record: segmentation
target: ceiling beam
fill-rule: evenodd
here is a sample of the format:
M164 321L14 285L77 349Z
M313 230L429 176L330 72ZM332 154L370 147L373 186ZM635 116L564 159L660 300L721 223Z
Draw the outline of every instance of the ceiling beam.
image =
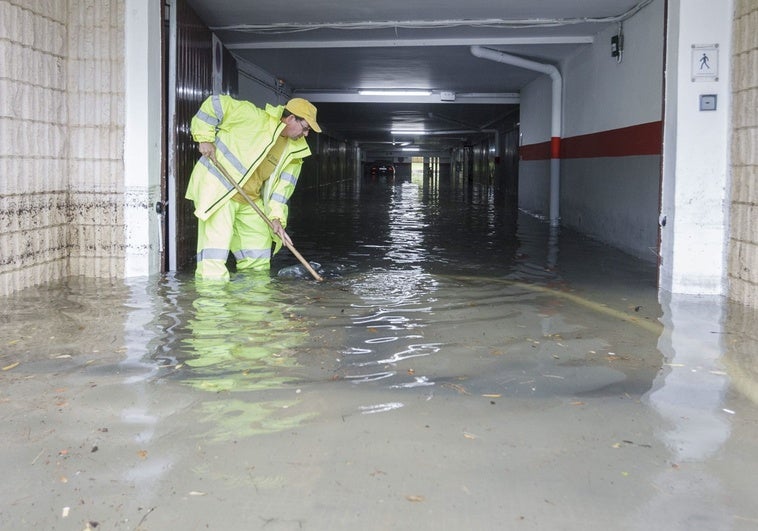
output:
M582 36L536 37L471 38L392 39L356 40L341 40L281 41L239 42L240 43L225 42L226 49L235 50L276 49L303 49L336 48L396 47L447 46L468 46L475 45L486 46L509 45L538 45L591 44L594 40L593 36Z
M520 95L516 93L454 93L454 101L441 100L440 91L434 91L428 96L372 96L360 95L357 91L329 91L307 90L294 90L293 96L302 97L312 102L345 103L431 103L454 104L512 104L516 105L520 103Z

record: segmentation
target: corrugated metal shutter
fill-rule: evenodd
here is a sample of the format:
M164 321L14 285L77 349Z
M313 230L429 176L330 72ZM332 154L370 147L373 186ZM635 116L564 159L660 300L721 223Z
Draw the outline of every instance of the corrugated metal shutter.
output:
M197 221L193 213L193 204L184 198L191 171L199 156L197 145L190 136L190 122L203 100L212 93L212 71L213 67L212 46L212 34L208 28L184 0L177 0L175 12L176 16L175 47L175 61L168 67L174 70L175 81L173 94L169 94L169 98L174 98L174 115L169 117L170 126L168 134L173 136L169 140L169 170L173 175L173 179L169 179L169 185L174 187L173 193L168 196L174 198L167 208L175 210L173 219L175 240L167 245L175 245L176 254L174 267L178 271L193 269L195 262L197 235Z

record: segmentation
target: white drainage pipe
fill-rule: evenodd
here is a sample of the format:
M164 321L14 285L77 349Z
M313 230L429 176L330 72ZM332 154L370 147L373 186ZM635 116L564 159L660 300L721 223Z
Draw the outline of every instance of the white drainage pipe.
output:
M477 46L471 46L470 50L473 56L543 73L549 75L552 81L551 145L550 154L551 159L550 176L550 205L549 216L551 226L556 227L560 225L560 142L562 131L561 125L562 107L562 77L558 68L553 65L533 61L499 51Z

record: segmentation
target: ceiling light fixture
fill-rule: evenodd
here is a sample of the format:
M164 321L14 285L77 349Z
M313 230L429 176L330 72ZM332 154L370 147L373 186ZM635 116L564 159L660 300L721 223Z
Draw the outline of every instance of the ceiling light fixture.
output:
M433 92L430 90L392 90L370 89L358 91L359 95L366 96L430 96Z
M420 148L418 147L403 147L401 150L401 151L406 152L416 152L420 151Z
M422 130L391 130L390 133L395 136L400 136L421 135L426 135L428 131Z

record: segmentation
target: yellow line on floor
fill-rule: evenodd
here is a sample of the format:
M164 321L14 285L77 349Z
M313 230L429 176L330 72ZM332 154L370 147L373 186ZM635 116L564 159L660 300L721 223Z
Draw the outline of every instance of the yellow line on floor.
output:
M575 294L543 286L523 282L504 279L490 278L460 275L441 275L445 278L456 280L497 283L510 285L522 288L528 290L546 294L564 299L597 312L635 325L657 335L661 334L663 330L663 326L660 322L643 319L638 318L622 311L611 308L604 304L598 303Z

